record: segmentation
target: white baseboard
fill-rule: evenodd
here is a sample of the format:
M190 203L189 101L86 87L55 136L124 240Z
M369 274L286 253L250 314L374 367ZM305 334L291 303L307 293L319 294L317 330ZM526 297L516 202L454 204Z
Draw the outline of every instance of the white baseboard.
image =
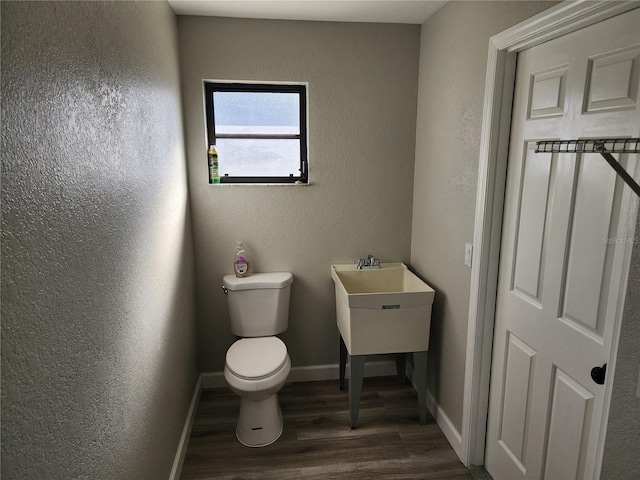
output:
M299 382L329 380L339 380L339 364L329 364L327 365L320 365L300 367L293 367L289 376L288 382ZM372 377L396 375L396 367L395 360L384 360L380 361L369 361L365 363L364 377ZM349 376L348 367L345 372L347 379Z
M435 419L438 425L449 442L457 455L463 464L465 463L463 452L462 436L461 435L443 409L437 403L431 392L427 391L427 407Z
M463 449L462 436L448 416L445 412L439 405L431 392L427 390L426 400L427 408L436 421L436 422L447 439L462 463L466 465L463 453ZM406 369L406 374L415 389L416 385L414 374L414 370L411 364L407 362Z
M181 474L182 468L186 454L187 448L200 398L202 387L202 375L200 375L196 384L191 402L180 439L169 478L169 480L178 480Z
M329 380L339 380L339 364L329 364L327 365L319 365L299 367L292 367L291 371L288 378L287 382L299 382ZM382 361L374 361L366 362L364 376L370 377L396 375L396 367L395 360L386 360ZM209 372L201 374L202 382L202 388L218 388L227 386L223 372ZM348 377L348 368L347 370L347 379Z

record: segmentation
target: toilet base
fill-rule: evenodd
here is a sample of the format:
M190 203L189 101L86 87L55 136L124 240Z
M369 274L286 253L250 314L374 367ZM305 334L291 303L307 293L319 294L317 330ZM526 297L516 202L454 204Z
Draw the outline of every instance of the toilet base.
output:
M236 438L244 445L250 447L259 447L266 446L274 442L281 436L283 429L283 422L277 394L273 394L265 399L256 401L245 398L241 398L239 418L236 430Z

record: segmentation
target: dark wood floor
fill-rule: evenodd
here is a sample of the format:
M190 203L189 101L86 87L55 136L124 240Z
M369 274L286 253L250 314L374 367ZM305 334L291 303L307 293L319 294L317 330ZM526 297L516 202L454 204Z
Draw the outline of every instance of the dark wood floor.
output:
M240 400L227 389L204 390L200 401L180 480L291 479L355 480L360 479L472 479L430 415L426 425L419 425L416 393L412 386L400 386L394 377L375 378L365 378L360 409L359 428L351 430L348 423L348 399L346 390L339 392L337 380L288 384L281 390L279 397L284 420L284 433L274 444L260 448L245 447L235 439L235 426Z

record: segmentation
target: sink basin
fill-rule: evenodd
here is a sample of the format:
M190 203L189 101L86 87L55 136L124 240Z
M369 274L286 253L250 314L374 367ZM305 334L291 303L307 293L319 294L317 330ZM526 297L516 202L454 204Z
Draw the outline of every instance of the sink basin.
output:
M350 355L367 355L371 354L413 352L428 350L432 303L436 292L401 263L382 263L380 269L358 270L354 264L330 266L335 285L337 324Z

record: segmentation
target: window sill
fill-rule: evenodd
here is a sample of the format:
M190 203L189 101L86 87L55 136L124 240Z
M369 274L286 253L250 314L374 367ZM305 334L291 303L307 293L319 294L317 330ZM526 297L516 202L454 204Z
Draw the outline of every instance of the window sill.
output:
M253 187L304 187L309 186L314 184L310 182L308 183L297 184L293 183L227 183L209 184L210 186L221 187L242 187L246 186Z

